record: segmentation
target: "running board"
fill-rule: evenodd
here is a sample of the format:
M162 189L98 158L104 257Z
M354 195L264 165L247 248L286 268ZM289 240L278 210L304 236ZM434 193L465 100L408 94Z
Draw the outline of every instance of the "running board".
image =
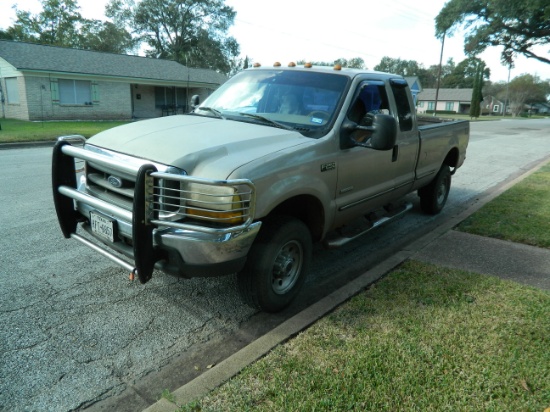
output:
M336 248L342 246L371 231L384 225L400 218L413 207L412 203L405 203L396 210L392 210L390 215L387 214L374 220L366 216L363 221L351 228L347 227L336 231L326 238L323 245L328 248Z

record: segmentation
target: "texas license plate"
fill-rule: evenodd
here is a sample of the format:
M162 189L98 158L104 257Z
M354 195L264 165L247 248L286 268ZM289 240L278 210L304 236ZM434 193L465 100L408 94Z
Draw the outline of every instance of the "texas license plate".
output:
M114 242L115 236L115 221L103 215L99 214L95 212L90 212L90 222L91 228L93 233L101 237L110 241L110 242Z

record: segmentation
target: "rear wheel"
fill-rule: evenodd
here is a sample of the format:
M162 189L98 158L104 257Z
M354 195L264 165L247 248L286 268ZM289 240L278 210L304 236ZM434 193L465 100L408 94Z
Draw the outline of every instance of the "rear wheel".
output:
M252 306L267 312L277 312L289 305L298 293L305 280L311 259L312 243L310 232L303 222L295 218L287 216L278 216L267 220L262 224L262 228L249 252L246 265L238 275L239 290L244 300Z
M434 215L439 213L443 208L447 200L451 184L451 173L448 165L443 165L438 173L430 184L418 190L418 194L420 198L420 204L423 212Z

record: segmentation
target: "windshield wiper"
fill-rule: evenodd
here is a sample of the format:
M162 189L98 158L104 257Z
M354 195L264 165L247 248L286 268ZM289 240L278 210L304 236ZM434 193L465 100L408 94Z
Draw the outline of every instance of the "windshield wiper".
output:
M288 130L294 130L294 128L278 122L263 116L255 114L250 113L240 112L239 115L250 117L257 119L270 124L271 125L280 128Z
M225 120L226 119L224 115L218 110L214 108L205 106L201 106L197 108L200 110L207 111L214 114L217 117Z

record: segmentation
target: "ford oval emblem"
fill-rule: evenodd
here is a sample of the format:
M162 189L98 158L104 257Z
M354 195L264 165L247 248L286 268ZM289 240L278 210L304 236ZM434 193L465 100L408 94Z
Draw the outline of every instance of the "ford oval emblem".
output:
M112 175L108 177L108 181L113 187L120 188L122 187L122 179L118 177Z

